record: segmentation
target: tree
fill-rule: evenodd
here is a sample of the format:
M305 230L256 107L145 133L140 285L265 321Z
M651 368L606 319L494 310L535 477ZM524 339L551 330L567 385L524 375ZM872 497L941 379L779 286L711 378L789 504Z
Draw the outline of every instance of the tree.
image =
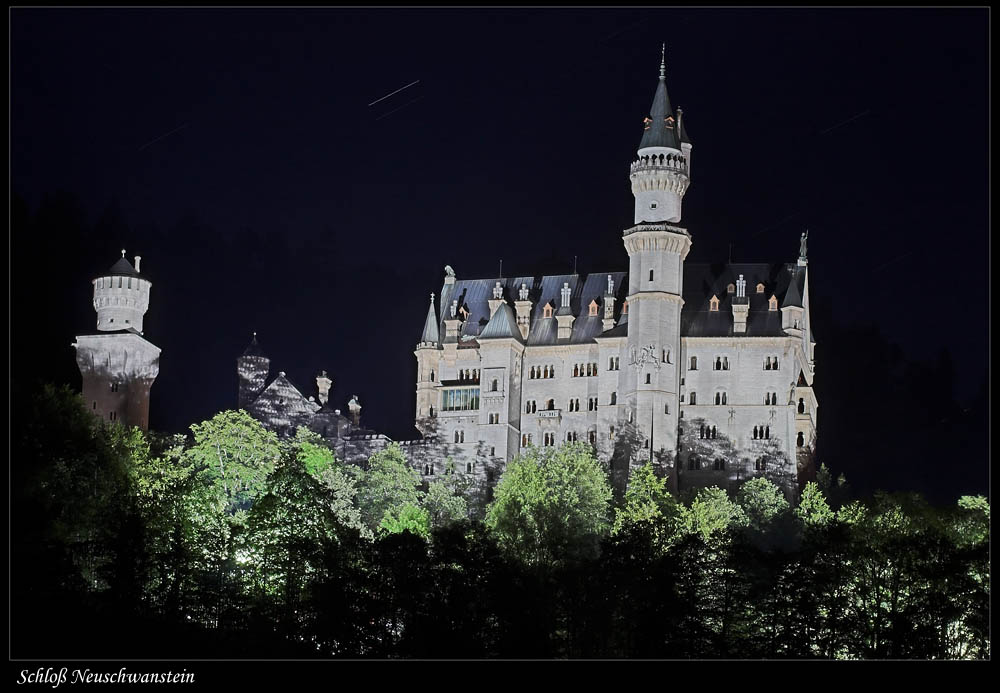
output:
M657 478L651 463L647 463L632 473L624 499L623 505L617 509L612 534L617 535L636 525L646 525L653 534L653 540L661 550L675 530L680 513L676 499L667 490L668 478Z
M197 474L224 501L226 512L231 516L239 510L246 510L263 489L268 475L274 467L280 453L278 438L243 410L221 412L208 421L190 426L194 436L194 446L186 452L186 456L197 468Z
M757 477L743 484L740 488L738 494L738 500L745 513L748 527L753 530L760 533L766 533L781 516L789 511L790 507L781 490L773 483L765 477Z
M340 464L332 451L321 437L301 426L291 444L292 449L303 468L308 474L319 481L328 491L326 501L335 518L341 526L360 531L365 538L372 538L372 533L363 522L358 504L358 492L356 480L360 471L355 467Z
M374 532L380 527L383 519L388 514L398 514L404 505L418 506L422 495L418 489L420 481L418 474L408 463L400 446L394 443L370 457L367 470L354 472L359 475L358 490L358 498L362 519L366 526Z
M746 526L747 522L746 514L741 507L731 501L725 491L717 487L699 489L689 508L684 508L681 515L681 525L685 531L700 534L705 540L720 536L726 529Z
M817 482L807 482L795 514L806 527L825 526L834 519L835 515L829 506Z
M426 539L430 536L430 516L427 510L416 505L408 503L399 508L387 511L379 527L381 534L393 534L405 532L409 532Z
M558 447L530 448L509 464L498 485L493 503L488 507L486 524L495 534L500 545L526 563L544 570L565 562L595 556L598 551L599 539L607 532L611 491L606 474L587 443L568 443Z
M454 485L448 481L456 475L445 476L444 480L438 480L430 483L427 491L423 499L423 505L429 515L430 527L434 529L465 520L468 515L468 506L465 498L458 494Z

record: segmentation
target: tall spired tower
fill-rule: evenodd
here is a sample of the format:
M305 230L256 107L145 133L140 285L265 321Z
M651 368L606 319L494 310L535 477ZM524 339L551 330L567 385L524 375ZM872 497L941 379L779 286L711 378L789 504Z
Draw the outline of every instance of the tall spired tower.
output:
M94 288L93 304L97 314L97 332L78 336L74 344L78 366L82 375L84 400L95 415L106 421L118 422L148 430L150 388L158 373L160 349L143 337L143 317L148 308L151 283L139 274L140 257L136 255L134 267L126 258L124 249L121 257L108 271L92 281Z
M621 379L625 419L631 423L643 444L637 455L639 464L648 459L661 459L676 450L680 384L680 333L682 301L683 264L693 242L687 230L675 224L681 220L682 200L688 186L691 145L683 127L681 111L673 112L666 90L665 46L660 65L659 80L635 160L630 167L631 188L635 199L634 225L623 232L624 244L629 256L627 368L622 368Z

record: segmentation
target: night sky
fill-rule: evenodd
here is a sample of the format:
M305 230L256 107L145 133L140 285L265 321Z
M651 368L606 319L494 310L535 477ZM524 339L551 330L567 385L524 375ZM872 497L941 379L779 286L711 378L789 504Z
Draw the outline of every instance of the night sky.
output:
M335 407L357 394L363 404L362 423L399 440L413 438L415 348L431 292L439 293L447 263L465 278L524 274L582 272L628 270L620 232L633 222L628 173L657 82L661 41L667 42L667 86L692 140L692 178L681 221L695 239L688 261L794 262L800 233L809 228L810 283L816 339L820 458L860 489L921 490L948 502L958 493L987 492L986 380L988 376L988 20L987 9L777 10L651 10L11 9L11 376L14 389L42 380L81 386L71 344L75 334L94 330L90 279L111 267L124 247L153 284L144 335L163 350L151 406L152 428L177 432L236 404L235 362L255 330L273 365L309 396L320 368L332 374ZM887 394L883 363L907 364ZM913 411L885 416L897 401Z

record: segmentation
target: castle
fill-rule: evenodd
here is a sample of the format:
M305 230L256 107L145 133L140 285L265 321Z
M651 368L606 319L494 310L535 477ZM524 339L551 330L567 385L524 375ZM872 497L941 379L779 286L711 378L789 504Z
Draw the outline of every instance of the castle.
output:
M136 256L134 267L125 257L122 249L122 257L105 273L93 280L93 305L97 314L97 332L78 336L72 345L76 350L76 360L82 376L83 398L94 414L103 420L119 422L128 427L134 426L148 430L150 389L159 371L160 349L143 337L143 318L148 308L151 283L139 274L141 257Z
M690 182L692 146L681 109L672 109L666 88L665 59L661 57L659 80L629 177L634 200L634 224L621 233L629 261L628 272L462 279L447 265L442 288L431 299L416 350L415 424L423 437L401 443L412 465L429 480L451 468L491 487L505 465L527 447L588 441L622 484L633 466L650 460L668 475L674 491L711 485L734 488L748 478L765 475L792 493L812 473L818 406L813 390L815 346L809 311L807 234L801 235L798 256L793 262L693 264L685 262L694 238L681 223L683 198ZM150 285L126 259L122 258L106 276L94 280L99 334L78 337L77 359L84 377L84 395L100 416L147 427L149 387L156 376L159 350L140 336ZM237 361L238 406L284 437L303 425L327 439L345 462L361 462L393 441L360 425L360 401L352 397L348 418L328 403L332 381L324 371L316 377L317 395L306 397L281 371L269 384L270 362L255 338Z
M629 177L634 198L634 224L621 233L629 262L628 272L462 279L448 266L436 303L433 293L417 348L416 428L471 455L507 462L528 446L554 446L566 441L587 441L625 478L630 467L650 459L670 475L674 489L713 485L732 488L751 476L766 475L793 492L796 481L808 477L815 445L818 404L813 389L815 343L810 322L806 233L795 262L685 264L694 237L681 223L683 198L690 182L692 146L681 109L671 108L662 57L659 80Z

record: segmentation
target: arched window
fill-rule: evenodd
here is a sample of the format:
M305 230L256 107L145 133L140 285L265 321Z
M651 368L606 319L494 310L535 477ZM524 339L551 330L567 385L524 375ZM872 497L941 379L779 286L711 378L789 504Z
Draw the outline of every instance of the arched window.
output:
M797 447L803 447L804 445L804 433L800 431L797 435Z
M764 437L765 439L769 439L769 426L766 426L764 429Z
M772 392L771 395L772 405L777 405L778 401L776 393Z
M574 365L573 376L574 377L578 377L579 375L579 365Z
M725 461L722 459L715 459L714 469L717 471L725 471Z
M754 425L753 432L753 439L757 440L759 437L758 427Z
M690 365L689 370L697 370L697 357L695 356L691 356L690 359Z
M717 392L715 395L715 405L720 405L721 403L721 394Z
M647 373L645 377L645 384L651 384L651 374L649 374Z
M699 432L699 438L704 439L705 435L705 426L701 424Z
M554 404L554 399L549 399L547 402L547 410L551 411L555 409Z
M543 317L547 318L551 318L553 314L553 309L550 303L547 303L543 308Z
M466 467L466 473L471 474L473 471L473 462L469 461L471 462L467 462Z
M798 404L798 413L802 415L805 411L805 409L804 398L800 398Z
M716 440L717 436L717 430L715 425L713 425L711 429L711 438Z
M772 370L779 370L778 359L779 358L775 356L773 362L773 366Z
M610 398L610 405L616 405L617 401L617 394L616 392L612 392Z
M764 370L771 370L771 357L767 356L765 360L764 365Z
M436 371L432 370L430 372L430 380L433 382L435 379L435 372Z
M688 465L689 470L700 470L700 459L696 456L692 456L689 460L689 467Z
M715 361L714 368L714 370L721 370L722 368L722 362L721 357L717 357Z
M722 395L722 404L725 405L727 404L727 393L723 392Z
M770 393L765 393L764 403L765 405L769 405L771 404Z
M464 440L464 431L461 431L460 434L460 442L462 443L466 442Z
M669 404L665 404L664 407L664 413L665 415L669 415L670 413L669 408Z
M695 392L691 392L689 398L689 404L692 405L696 405L696 394Z
M710 300L709 308L710 312L718 312L719 308L719 299L713 295Z
M764 293L765 289L765 287L763 283L758 283L756 289L756 293L760 294Z
M654 279L654 271L651 269L649 272L649 280L651 283Z
M455 439L454 441L456 444L459 443L459 432L457 431L455 431L454 438Z
M729 370L729 364L728 357L724 355L723 360L723 365L722 363L723 370Z

